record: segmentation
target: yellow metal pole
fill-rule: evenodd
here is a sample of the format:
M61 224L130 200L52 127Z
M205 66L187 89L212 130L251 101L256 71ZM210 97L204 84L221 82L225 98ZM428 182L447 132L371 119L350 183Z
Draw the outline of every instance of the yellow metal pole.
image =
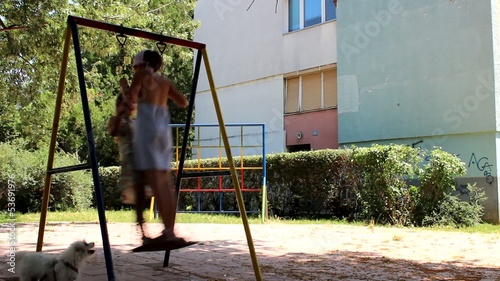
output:
M65 89L65 81L69 54L69 50L71 38L71 30L69 26L66 29L61 69L60 73L58 91L56 101L55 111L53 121L51 140L49 149L49 153L45 178L45 182L42 201L42 205L36 250L38 252L42 251L44 234L48 206L51 183L51 174L49 171L53 168L54 156L60 117L63 93Z
M149 221L151 222L154 218L154 205L155 197L153 196L152 195L150 204L149 217Z
M251 256L253 267L257 281L261 281L262 277L255 250L251 234L242 194L235 168L227 135L221 111L212 74L211 71L206 49L204 48L201 50L212 95L215 109L218 120L221 135L223 140L232 178L236 192L236 196L246 235L247 241Z

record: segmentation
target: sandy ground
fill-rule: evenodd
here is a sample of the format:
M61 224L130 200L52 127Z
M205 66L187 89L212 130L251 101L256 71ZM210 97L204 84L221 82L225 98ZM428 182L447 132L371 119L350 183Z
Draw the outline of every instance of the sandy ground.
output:
M328 225L295 225L272 223L250 225L258 263L263 280L452 280L500 280L500 234L474 234L413 229ZM164 252L130 253L131 249L140 244L138 232L134 224L108 224L109 239L111 243L114 273L117 280L257 280L243 226L239 225L197 224L177 224L178 233L201 242L196 245L171 252L169 267L162 268ZM99 224L84 224L62 223L47 225L43 252L58 253L74 240L83 239L96 242L97 252L83 270L81 280L108 280L102 247ZM33 251L36 246L38 228L37 224L19 224L15 226L19 250ZM0 237L2 262L0 280L15 280L6 266L8 250L6 241L10 231L5 225L1 228ZM160 224L148 224L148 231L154 234L160 233Z

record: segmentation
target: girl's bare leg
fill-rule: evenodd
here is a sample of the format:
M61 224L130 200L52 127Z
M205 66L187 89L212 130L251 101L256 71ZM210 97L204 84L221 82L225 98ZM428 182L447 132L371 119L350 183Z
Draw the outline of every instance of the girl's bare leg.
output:
M137 177L138 178L135 190L136 196L136 206L135 206L137 222L140 227L142 233L143 239L144 240L148 238L145 232L144 228L144 224L145 222L143 214L145 207L145 189L146 181L145 183L144 173L140 172L138 172Z
M175 221L175 215L177 204L175 187L171 184L168 183L171 182L170 177L167 182L167 176L169 176L171 172L167 171L149 170L145 172L145 176L147 180L153 191L158 208L165 230L165 235L170 237L175 236L173 229Z
M166 201L166 205L165 205L167 217L163 218L165 226L166 233L165 234L170 237L175 235L174 233L175 217L177 209L177 195L175 186L172 181L171 174L171 170L161 171L161 176L164 187L165 185Z

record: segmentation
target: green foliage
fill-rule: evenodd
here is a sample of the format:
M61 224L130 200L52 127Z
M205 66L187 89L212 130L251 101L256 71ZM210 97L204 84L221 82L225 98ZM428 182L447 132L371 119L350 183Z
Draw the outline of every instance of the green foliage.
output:
M484 191L475 185L469 185L469 200L460 200L454 193L454 178L464 174L464 165L457 157L437 148L430 152L399 145L380 146L375 145L368 148L357 148L291 153L280 153L267 156L267 172L268 204L272 216L297 218L304 217L312 218L325 217L346 218L353 221L374 220L382 224L411 225L450 225L458 227L475 225L480 222L483 213ZM2 143L3 159L2 179L6 187L5 179L12 173L16 176L18 206L30 206L22 210L31 211L39 209L46 154L29 152L19 149L23 144L10 145ZM76 173L68 173L59 179L54 179L50 205L59 209L72 208L83 208L88 205L92 183L88 174L84 174L85 178L75 178ZM234 211L239 210L234 192L180 192L179 210L196 211L200 202L201 211ZM105 209L114 210L131 207L121 204L118 183L120 167L101 167L100 172ZM231 176L218 177L190 178L182 179L182 189L234 189ZM211 158L185 161L185 172L225 169L229 167L227 159ZM241 188L262 188L262 170L258 169L237 170ZM262 197L260 192L243 192L246 211L260 210ZM234 158L235 167L260 167L263 163L260 155ZM74 158L67 157L66 165L78 163ZM91 203L95 207L95 197Z
M312 216L325 214L325 207L328 193L332 179L332 171L336 158L336 150L318 150L320 151L289 153L284 153L269 155L267 159L268 166L267 177L269 189L268 200L269 198L269 207L276 215L283 216Z
M326 209L335 217L341 219L347 218L350 221L361 219L357 216L360 212L361 202L358 189L362 186L361 183L362 178L357 175L354 171L358 171L357 165L352 161L353 155L352 150L346 150L337 150L335 149L331 166L332 171L331 178L327 179L330 186L326 200Z
M101 185L105 209L110 210L119 210L123 208L131 208L127 205L124 205L121 201L121 194L120 189L118 184L120 173L120 167L101 167L99 171L101 179ZM96 203L95 192L92 204L95 208Z
M5 26L15 26L11 31L0 32L0 115L0 143L19 138L25 139L24 147L31 150L48 147L60 71L67 16L72 15L158 33L185 39L193 39L194 30L199 25L193 19L195 0L176 1L160 0L142 2L132 1L89 0L62 1L8 0L0 2L0 18ZM88 98L90 105L96 146L100 164L104 166L117 165L117 152L112 138L106 137L103 125L114 110L114 99L119 90L118 81L123 76L130 78L132 57L143 48L156 49L156 42L133 37L129 37L122 50L113 33L90 28L80 27L79 32ZM82 163L88 159L87 142L81 106L81 101L73 50L70 52L57 144L59 149L67 153L78 155ZM165 63L164 73L176 84L180 91L188 94L191 88L193 52L188 48L173 46L168 46L163 55ZM184 123L187 111L171 105L172 123Z
M469 198L467 201L461 200L458 197L451 194L445 194L437 207L424 217L422 224L424 226L442 226L465 227L469 227L474 226L481 222L482 222L481 217L484 214L482 204L486 199L485 192L474 183L473 185L468 184Z
M361 199L362 209L361 218L368 219L373 219L377 222L382 223L387 223L404 225L411 224L414 207L414 197L415 193L407 181L418 176L419 171L418 164L422 159L420 155L420 151L407 146L399 145L393 145L387 146L375 145L369 148L353 148L352 153L352 159L356 165L357 174L362 178L361 185L358 189L359 195Z
M19 212L33 212L40 211L46 171L48 152L40 150L33 152L21 149L25 144L21 143L7 144L9 143L0 143L0 183L2 196L0 196L0 206L6 206L8 200L4 195L7 190L9 178L15 187L15 198L16 210ZM49 200L49 206L51 210L64 210L73 209L80 210L88 208L91 202L92 186L91 178L88 172L80 171L58 174L52 175L52 179L51 190ZM54 167L63 167L78 164L80 164L74 156L58 153L55 156Z
M455 177L465 175L466 171L465 163L461 162L459 158L453 155L439 149L434 149L430 154L429 163L425 164L422 174L420 177L421 182L416 215L416 222L419 226L426 215L436 212L436 208L441 205L441 203L451 192L455 190ZM450 203L454 202L447 198Z

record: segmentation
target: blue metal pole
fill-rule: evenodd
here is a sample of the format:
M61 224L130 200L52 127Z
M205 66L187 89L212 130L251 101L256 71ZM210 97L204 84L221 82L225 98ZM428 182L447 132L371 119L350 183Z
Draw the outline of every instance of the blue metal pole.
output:
M68 17L68 23L71 27L73 39L76 62L83 109L89 154L92 173L95 190L96 200L102 237L103 248L108 278L109 281L114 281L115 278L109 241L106 222L102 191L98 169L98 163L95 151L94 139L91 122L90 111L88 103L85 80L80 46L77 26L76 22Z

